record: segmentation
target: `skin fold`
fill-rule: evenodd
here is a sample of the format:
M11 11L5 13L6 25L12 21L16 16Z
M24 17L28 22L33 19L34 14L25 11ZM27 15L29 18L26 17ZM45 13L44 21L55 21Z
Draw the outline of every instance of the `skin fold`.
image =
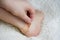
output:
M14 16L9 13L11 12L8 12L5 10L1 8L0 9L0 19L15 26L18 28L19 28L19 29L22 33L28 37L36 36L40 33L41 29L42 24L41 26L44 16L42 11L40 11L36 10L35 15L32 22L30 23L32 24L29 24L25 22L19 18L15 17L17 16L14 17Z

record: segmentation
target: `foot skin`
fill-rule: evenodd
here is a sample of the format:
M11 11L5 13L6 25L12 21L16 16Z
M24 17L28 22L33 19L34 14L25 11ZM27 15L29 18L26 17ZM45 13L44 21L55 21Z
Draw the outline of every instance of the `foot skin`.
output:
M36 36L40 33L41 29L41 25L43 20L43 16L44 17L42 12L40 11L36 11L35 17L34 18L31 24L28 24L23 21L22 20L17 18L18 17L15 17L8 12L0 8L0 19L4 21L13 25L20 29L21 32L25 35L29 37Z

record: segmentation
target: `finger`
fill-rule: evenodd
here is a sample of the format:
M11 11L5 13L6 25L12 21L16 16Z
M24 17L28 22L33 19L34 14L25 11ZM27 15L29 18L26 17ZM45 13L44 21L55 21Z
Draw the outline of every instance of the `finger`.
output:
M20 19L17 19L17 18L13 16L9 13L2 9L0 9L0 19L4 21L17 27L22 33L26 35L27 30L28 32L29 26L29 25L25 23L25 22ZM27 36L28 36L28 35L27 34Z
M30 14L31 19L33 19L35 14L35 9L30 6L29 5L28 10Z
M0 19L6 22L15 26L19 28L19 29L24 27L25 26L25 22L22 21L22 20L15 17L9 13L4 10L0 8Z
M14 15L17 16L27 23L31 23L31 19L27 16L25 11L23 11L25 10L21 11L18 13Z
M8 4L5 2L5 4L4 4L5 6L2 7L13 14L13 15L17 16L26 22L26 23L31 23L31 19L27 15L25 15L26 13L25 12L21 11L22 10L18 4L14 2L14 3L13 2L11 3L8 1ZM11 4L13 3L14 5ZM23 15L24 12L24 15ZM9 5L9 6L8 6Z
M29 18L25 13L25 16L23 18L25 21L26 22L30 24L31 22L30 16Z

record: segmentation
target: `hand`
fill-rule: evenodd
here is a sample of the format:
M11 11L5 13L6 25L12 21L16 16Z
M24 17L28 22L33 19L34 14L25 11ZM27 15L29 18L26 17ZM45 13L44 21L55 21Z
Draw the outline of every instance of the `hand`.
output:
M13 0L2 0L1 3L2 8L3 8L8 11L12 13L10 14L17 16L17 17L22 19L23 20L27 23L31 23L32 20L34 16L35 11L33 7L26 2L25 1ZM27 13L28 10L29 13ZM27 14L28 14L28 15L27 16Z
M39 20L38 20L35 18L32 23L32 26L28 26L28 24L26 24L26 23L31 23L31 20L34 18L35 15L35 11L33 7L30 6L30 5L26 2L25 1L23 2L23 1L18 1L18 0L3 0L1 1L1 8L0 8L0 19L17 27L18 28L22 31L22 33L24 33L25 35L27 35L27 36L34 36L34 35L37 35L40 32L40 27L41 25L38 25L41 24L43 18L42 15L40 14L40 12L37 13L39 14L39 17L37 17ZM24 20L25 22L21 21ZM8 11L10 11L8 12ZM27 13L27 12L29 12ZM3 8L3 9L2 9ZM5 9L5 10L4 10ZM27 14L28 14L28 15ZM38 16L38 15L37 15ZM41 16L41 17L40 16ZM40 19L39 19L40 18ZM21 20L22 19L22 20ZM36 20L35 19L36 19ZM25 22L26 22L26 23ZM26 26L25 26L26 25ZM36 29L37 28L37 29Z
M43 17L43 12L39 11L36 11L37 15L36 13L35 16L31 24L31 25L26 23L20 19L12 15L8 12L5 10L1 8L0 9L0 19L2 20L15 26L24 34L29 37L33 36L37 36L40 32L41 30L41 26L44 16Z

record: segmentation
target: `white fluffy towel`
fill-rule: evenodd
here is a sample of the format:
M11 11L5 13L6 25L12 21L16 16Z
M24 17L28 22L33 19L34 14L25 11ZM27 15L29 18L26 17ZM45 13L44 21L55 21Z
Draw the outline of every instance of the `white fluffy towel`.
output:
M42 30L40 34L41 35L39 35L36 37L34 37L28 38L21 34L20 33L16 28L12 27L12 25L10 25L1 21L0 22L0 40L60 40L60 0L29 0L29 2L32 6L38 10L40 10L44 11L44 15L45 17L43 23Z

